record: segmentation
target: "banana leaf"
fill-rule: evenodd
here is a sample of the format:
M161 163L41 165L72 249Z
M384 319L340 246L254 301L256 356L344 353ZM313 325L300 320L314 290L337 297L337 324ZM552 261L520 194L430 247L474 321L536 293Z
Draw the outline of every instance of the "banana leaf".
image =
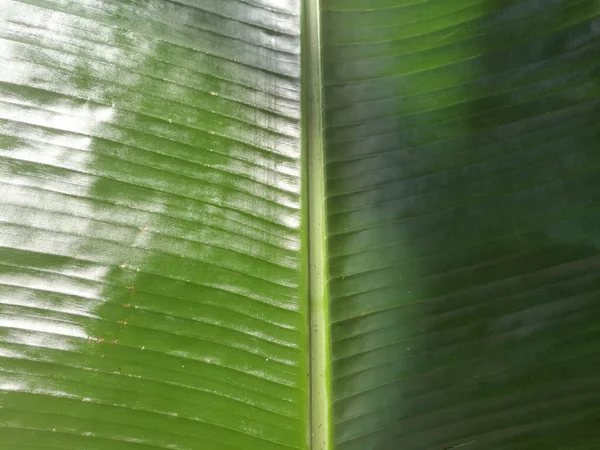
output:
M466 450L597 449L600 441L600 3L595 0L0 0L0 450L205 450Z

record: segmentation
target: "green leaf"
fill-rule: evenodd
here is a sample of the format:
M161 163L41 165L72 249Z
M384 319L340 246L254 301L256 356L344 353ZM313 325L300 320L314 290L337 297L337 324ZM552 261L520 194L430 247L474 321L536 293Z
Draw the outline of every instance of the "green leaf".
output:
M33 2L11 2L2 11L1 115L2 121L1 317L0 410L0 448L126 449L165 448L279 449L304 447L307 431L307 311L303 249L300 131L299 13L296 1L271 7L216 0L184 4L160 1L78 2L48 0Z
M600 240L600 4L595 0L12 0L0 2L0 449L364 450L593 449L599 446L596 418L600 412Z
M346 450L383 449L591 449L600 446L595 420L600 410L600 328L600 171L600 3L593 1L479 1L328 0L326 4L324 63L331 314L333 415L335 448Z

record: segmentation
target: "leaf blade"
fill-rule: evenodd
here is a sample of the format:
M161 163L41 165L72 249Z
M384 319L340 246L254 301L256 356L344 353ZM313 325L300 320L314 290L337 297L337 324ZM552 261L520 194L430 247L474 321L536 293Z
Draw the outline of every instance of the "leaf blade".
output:
M2 432L6 445L71 448L287 448L304 448L306 437L306 304L304 286L299 109L299 14L297 1L281 3L277 10L238 2L208 2L201 7L165 2L12 2L2 17L2 163L4 200L2 210Z
M598 406L598 398L585 396L576 383L595 382L597 335L595 330L597 285L596 221L598 106L597 20L599 12L593 2L475 1L471 2L326 2L325 45L326 122L328 174L328 210L332 336L333 421L335 449L437 448L541 448L572 444L573 434L592 440L595 432L588 419Z

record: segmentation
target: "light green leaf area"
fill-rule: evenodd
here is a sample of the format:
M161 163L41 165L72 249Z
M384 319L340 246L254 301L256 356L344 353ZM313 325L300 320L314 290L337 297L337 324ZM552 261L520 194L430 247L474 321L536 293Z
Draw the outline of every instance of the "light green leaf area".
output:
M307 395L307 323L302 250L299 48L299 9L297 1L279 2L276 8L217 0L184 4L161 1L78 2L47 0L32 2L9 2L1 8L1 225L0 444L1 449L47 448L82 449L279 449L304 447L306 441Z
M600 407L600 3L589 0L0 0L0 450L294 450L500 450L597 449L600 445L597 423Z

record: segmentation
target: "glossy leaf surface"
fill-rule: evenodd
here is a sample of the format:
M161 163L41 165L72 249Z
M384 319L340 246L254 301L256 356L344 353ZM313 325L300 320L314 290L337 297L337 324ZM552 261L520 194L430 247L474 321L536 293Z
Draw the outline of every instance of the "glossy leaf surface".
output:
M596 449L599 441L595 418L599 413L600 228L600 4L593 0L236 0L21 0L0 2L0 449L335 449L354 450ZM322 379L331 396L310 406L310 385ZM324 202L323 230L309 228L308 216ZM310 299L308 280L322 282L323 304ZM323 360L310 378L309 363L317 355ZM301 18L321 18L319 26L301 25ZM307 46L320 42L321 48L307 57ZM332 355L315 344L318 336ZM308 244L324 238L322 247Z
M300 448L305 445L307 407L306 326L301 220L299 72L299 7L296 1L256 4L215 1L179 3L160 1L79 2L47 0L32 2L3 2L0 27L1 151L1 281L0 446L4 449L42 448L95 449L172 448L267 449Z

